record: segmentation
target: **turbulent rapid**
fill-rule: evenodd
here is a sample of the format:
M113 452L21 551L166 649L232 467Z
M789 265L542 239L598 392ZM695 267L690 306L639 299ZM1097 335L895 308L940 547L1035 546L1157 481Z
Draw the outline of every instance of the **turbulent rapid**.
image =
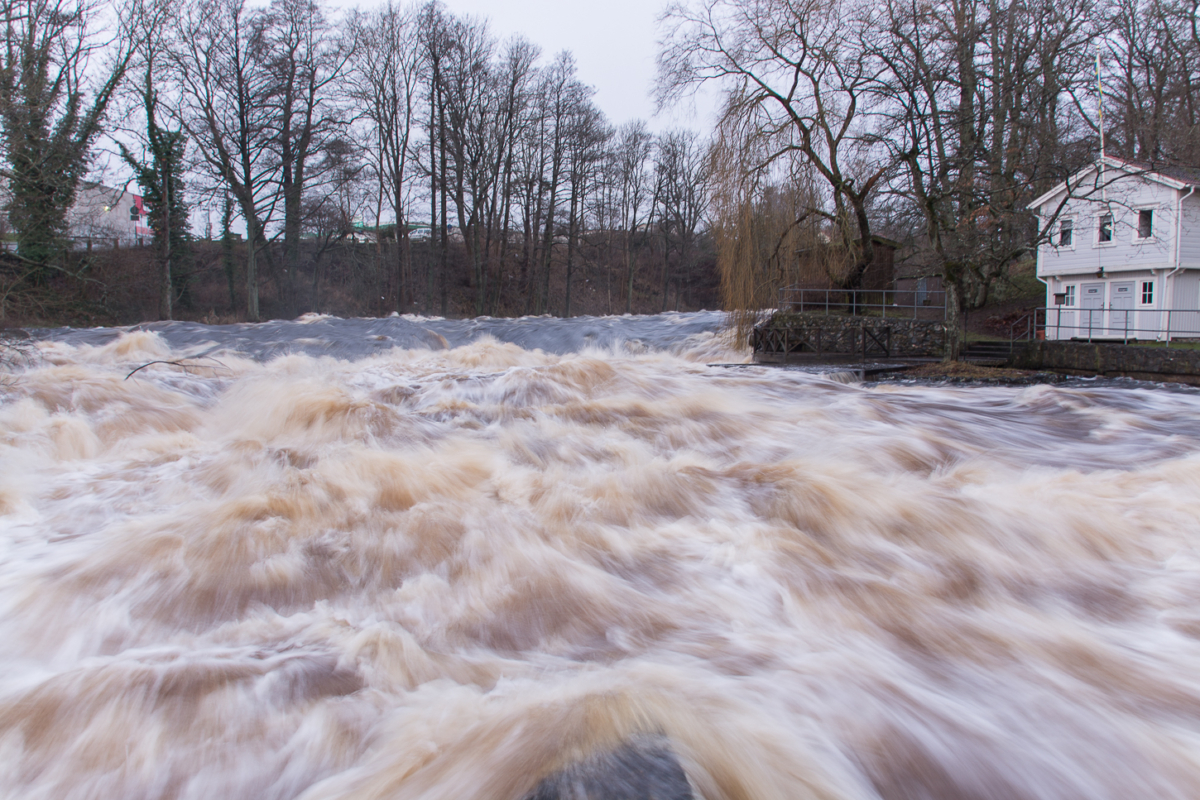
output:
M131 330L41 331L28 362L0 383L0 798L380 798L519 800L570 764L649 738L674 754L696 798L727 800L802 798L1200 798L1200 395L1135 384L1076 383L1015 388L849 384L793 370L709 365L746 359L730 348L717 314L569 320L341 320L318 317L259 326L150 325Z

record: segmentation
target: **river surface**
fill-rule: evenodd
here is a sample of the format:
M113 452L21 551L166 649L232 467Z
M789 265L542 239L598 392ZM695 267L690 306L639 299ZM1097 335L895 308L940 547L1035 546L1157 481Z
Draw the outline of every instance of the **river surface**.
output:
M707 365L747 359L721 336L717 313L652 317L561 320L326 319L221 327L172 322L124 330L41 330L27 363L0 377L0 798L306 798L421 798L518 800L563 766L645 735L666 743L704 800L811 798L1200 798L1200 395L1139 384L1076 383L1013 388L844 383L792 370Z

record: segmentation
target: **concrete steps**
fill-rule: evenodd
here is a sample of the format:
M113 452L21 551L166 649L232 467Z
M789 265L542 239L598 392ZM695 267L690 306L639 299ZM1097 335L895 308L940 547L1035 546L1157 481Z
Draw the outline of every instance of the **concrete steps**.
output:
M965 345L960 354L960 360L983 366L1002 366L1008 363L1015 349L1021 346L1020 343L1005 341L974 341Z

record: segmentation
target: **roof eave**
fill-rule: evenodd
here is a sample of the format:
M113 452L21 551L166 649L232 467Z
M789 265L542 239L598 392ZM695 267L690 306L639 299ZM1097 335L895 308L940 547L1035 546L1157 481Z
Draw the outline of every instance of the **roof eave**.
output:
M1177 190L1182 190L1192 186L1192 182L1173 177L1157 171L1151 166L1146 167L1111 156L1104 156L1105 163L1123 170L1128 174L1138 175Z
M1037 212L1044 203L1059 194L1068 189L1069 185L1078 185L1087 174L1097 170L1097 165L1093 163L1083 168L1078 171L1068 179L1059 183L1053 188L1037 198L1027 205L1027 209Z
M1135 175L1179 191L1185 190L1195 184L1168 176L1150 169L1134 168L1132 164L1111 156L1105 156L1101 160L1105 166L1120 170L1127 175ZM1038 212L1041 206L1054 197L1066 190L1071 184L1078 186L1089 173L1097 171L1098 167L1097 162L1083 168L1069 178L1037 198L1027 205L1028 209Z

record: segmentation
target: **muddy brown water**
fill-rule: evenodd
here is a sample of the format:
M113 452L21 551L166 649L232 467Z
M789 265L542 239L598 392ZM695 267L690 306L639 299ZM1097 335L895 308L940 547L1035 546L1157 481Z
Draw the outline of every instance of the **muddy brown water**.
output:
M39 331L38 355L0 387L0 798L470 798L516 800L553 785L589 787L578 765L629 762L629 742L652 742L664 776L681 767L696 798L1197 798L1200 782L1200 395L1135 384L1076 383L1016 388L849 384L795 371L705 366L747 358L720 337L718 314L572 321L304 320L260 328L169 325L136 330Z

